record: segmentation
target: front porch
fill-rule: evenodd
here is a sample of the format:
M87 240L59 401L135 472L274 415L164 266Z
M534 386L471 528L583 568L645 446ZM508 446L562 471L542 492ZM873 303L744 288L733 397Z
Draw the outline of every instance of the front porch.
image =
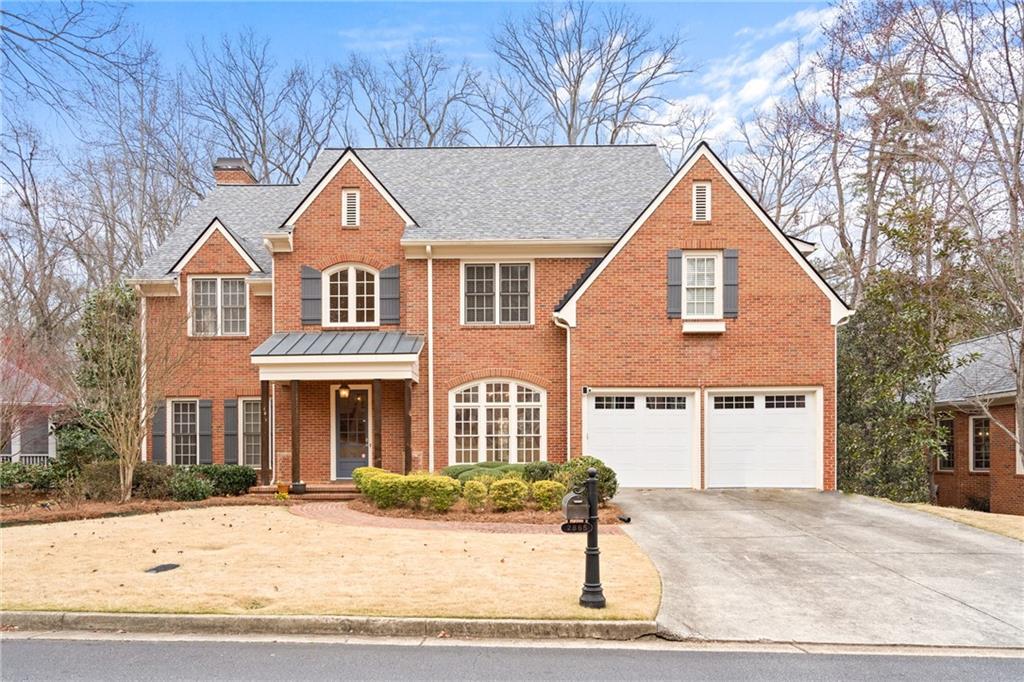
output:
M260 480L263 486L271 485L270 446L273 437L276 482L287 482L292 493L313 495L347 493L352 470L361 466L376 466L404 473L413 469L412 414L414 386L418 381L418 357L424 343L421 337L400 332L353 332L281 333L272 335L252 353L252 362L260 368L262 405L273 406L262 411L261 437L263 441Z

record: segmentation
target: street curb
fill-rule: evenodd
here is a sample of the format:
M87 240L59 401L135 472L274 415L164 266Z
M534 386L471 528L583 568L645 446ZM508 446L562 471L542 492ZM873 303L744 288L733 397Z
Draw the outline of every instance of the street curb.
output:
M0 611L0 626L25 630L58 631L69 630L118 631L134 633L206 634L339 635L397 637L433 637L523 639L577 638L581 639L630 640L658 633L657 624L652 621L619 621L488 619L404 618L346 616L170 614L69 612L47 611Z

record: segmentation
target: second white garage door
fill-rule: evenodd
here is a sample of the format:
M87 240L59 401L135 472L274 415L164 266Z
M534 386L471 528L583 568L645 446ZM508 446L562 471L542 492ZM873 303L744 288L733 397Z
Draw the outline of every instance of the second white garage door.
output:
M586 403L585 452L602 460L616 471L619 485L623 487L691 487L691 481L694 427L693 420L697 407L693 402L693 394L684 392L647 394L640 391L635 393L588 393Z
M709 393L707 399L706 475L708 487L776 487L815 488L821 486L818 464L818 411L814 392L788 392L758 393L738 389L734 391Z

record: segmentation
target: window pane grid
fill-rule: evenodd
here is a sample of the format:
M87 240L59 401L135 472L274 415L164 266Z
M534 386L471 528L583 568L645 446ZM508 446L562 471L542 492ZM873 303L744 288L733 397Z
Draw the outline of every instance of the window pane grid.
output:
M528 323L530 318L529 302L530 298L530 276L528 264L503 264L500 269L501 275L501 323Z
M802 395L769 395L765 397L765 405L766 409L804 408L806 405L806 396Z
M953 469L955 465L954 430L954 419L943 419L938 423L943 430L943 449L940 454L938 464L940 469Z
M375 322L375 278L374 274L368 271L356 269L355 272L355 290L356 322L363 323L371 323Z
M973 460L973 467L977 470L985 470L990 468L990 420L987 418L977 418L972 420Z
M517 411L517 462L529 462L538 461L540 457L540 424L541 420L539 407L519 407Z
M217 279L192 279L192 294L193 334L198 335L217 335Z
M243 439L242 448L242 464L255 467L261 465L261 446L260 429L261 423L260 402L255 400L242 401L242 435Z
M467 265L465 269L465 315L467 323L494 323L494 265Z
M348 322L349 295L348 286L349 268L344 268L331 274L329 278L329 319L332 324L344 324Z
M619 410L626 409L630 410L635 409L635 397L631 396L597 396L595 399L595 409L612 409Z
M745 396L714 396L714 409L754 409L754 396L749 395Z
M687 316L715 316L716 282L716 258L712 256L691 256L686 258L686 288Z
M173 464L178 465L191 465L197 463L198 455L198 445L197 404L192 401L173 401L172 406L172 448Z
M455 462L459 464L475 462L479 459L479 449L478 410L475 406L467 408L456 408L455 413Z
M646 398L646 405L647 409L656 410L681 410L686 408L686 396L650 396Z
M508 462L510 451L509 424L509 407L487 407L486 412L486 432L485 461L493 461Z
M482 381L454 393L451 400L452 448L451 457L453 463L471 463L479 461L514 462L542 461L544 454L544 423L543 392L511 381Z
M224 334L244 334L246 330L246 308L245 281L241 279L225 279L221 281L222 325Z

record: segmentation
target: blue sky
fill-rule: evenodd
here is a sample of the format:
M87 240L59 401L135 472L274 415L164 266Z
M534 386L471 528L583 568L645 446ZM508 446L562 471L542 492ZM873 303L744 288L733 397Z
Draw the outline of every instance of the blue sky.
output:
M351 49L376 54L398 49L409 40L435 40L456 59L466 58L482 67L490 63L489 34L505 16L522 14L530 9L530 3L439 2L238 2L142 2L130 6L128 16L158 48L167 67L187 62L187 44L250 28L271 38L274 51L282 64L295 60L323 61L342 60ZM687 40L685 51L689 60L700 67L697 74L680 82L671 97L710 104L716 113L715 132L729 138L731 119L748 114L779 89L786 62L796 57L795 45L813 46L821 16L828 11L825 2L649 2L629 3L636 12L651 19L661 32L679 31Z

